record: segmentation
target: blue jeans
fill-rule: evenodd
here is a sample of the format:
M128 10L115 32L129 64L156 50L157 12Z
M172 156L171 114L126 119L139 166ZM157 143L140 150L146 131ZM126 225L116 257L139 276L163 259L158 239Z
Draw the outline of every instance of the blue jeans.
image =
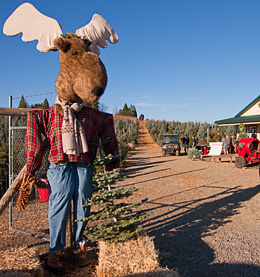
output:
M82 205L86 204L92 195L92 183L93 167L88 167L83 163L68 163L63 165L59 164L53 164L51 163L48 168L47 174L47 178L50 185L49 194L49 210L48 214L50 234L50 244L49 251L51 252L64 251L66 244L66 227L69 213L71 209L71 201L73 198L74 219L80 219L84 217L88 217L90 214L90 207L82 208ZM84 222L74 222L74 241L75 243L79 242L82 238L85 226L88 222Z

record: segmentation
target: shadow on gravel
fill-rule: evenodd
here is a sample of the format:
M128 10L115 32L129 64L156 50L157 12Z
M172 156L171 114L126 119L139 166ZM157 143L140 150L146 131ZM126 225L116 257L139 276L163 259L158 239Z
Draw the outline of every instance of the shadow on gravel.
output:
M146 169L155 167L161 164L168 162L172 162L174 160L169 160L152 162L148 162L145 160L150 160L150 158L143 158L133 159L132 157L132 160L128 162L128 167L127 172L128 178L132 178L131 174L135 176L132 177L137 178L135 177L140 176L144 175L144 174L134 175L134 174L138 173L138 172ZM153 159L156 157L152 157ZM160 158L162 158L161 156ZM154 170L153 172L155 172Z
M128 178L134 178L145 175L149 175L153 173L161 171L170 170L171 168L154 171L146 173L141 173L137 175L138 172L146 169L155 167L159 164L175 161L179 161L176 159L170 159L172 160L167 159L163 161L147 162L145 161L151 159L151 156L146 158L141 158L133 159L132 157L132 160L128 162L128 166L127 173ZM150 179L146 180L146 182L164 178L168 178L168 177L180 175L190 173L207 169L207 167L189 171L168 175L162 177ZM144 181L140 181L142 182L135 182L135 184L142 183L144 183ZM152 157L152 158L156 158L157 157Z
M127 171L127 177L128 179L133 178L135 178L141 176L147 175L151 175L151 172L144 173L140 174L135 174L135 170L131 171ZM156 173L160 172L165 171L171 170L171 168L164 168L166 169L154 170L152 172L153 174ZM138 169L144 169L151 168L154 166L149 166L151 167L141 167Z
M229 188L208 198L194 200L176 203L168 205L158 203L160 199L155 199L157 204L156 210L167 206L168 212L157 217L151 218L152 222L146 221L144 226L149 235L155 237L155 245L159 252L161 265L170 269L176 268L181 276L194 277L200 277L221 276L225 277L260 276L260 267L243 264L230 264L226 263L214 264L210 264L215 260L214 252L202 239L208 233L231 221L231 217L239 213L239 208L247 201L260 192L260 185L246 189L240 189L239 187ZM154 209L149 209L144 212L153 212ZM199 203L206 200L207 203ZM150 203L155 203L151 200Z
M132 184L127 184L130 185L135 185L140 183L142 184L146 182L154 181L159 180L166 178L168 178L173 176L184 175L182 174L192 173L198 171L206 170L208 168L206 167L204 168L202 168L188 171L177 173L172 174L159 177L155 178L148 179L144 181L142 181L136 182ZM150 172L151 173L146 173L138 175L137 175L134 177L145 175L149 175L152 173ZM163 169L166 170L168 169Z
M155 159L157 157L145 158L139 158L139 157L135 159L132 158L132 160L128 162L128 167L144 165L155 165L168 162L177 161L177 159L166 159L162 161L147 162L147 160L150 161L151 159ZM159 158L162 159L162 157Z

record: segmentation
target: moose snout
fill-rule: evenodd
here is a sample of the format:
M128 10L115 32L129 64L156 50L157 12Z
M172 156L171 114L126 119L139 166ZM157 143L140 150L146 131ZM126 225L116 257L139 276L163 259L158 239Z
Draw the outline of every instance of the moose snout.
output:
M92 93L96 95L98 97L100 97L104 92L104 88L97 86L93 88L95 89L92 90Z

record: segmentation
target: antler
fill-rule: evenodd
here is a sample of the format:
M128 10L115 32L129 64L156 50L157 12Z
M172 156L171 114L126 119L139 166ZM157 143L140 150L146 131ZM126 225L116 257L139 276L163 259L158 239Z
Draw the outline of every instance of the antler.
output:
M42 52L48 52L55 49L53 41L62 34L62 30L59 24L56 20L46 16L39 12L32 4L28 3L24 3L17 8L10 16L6 21L3 28L3 33L9 36L15 36L19 34L19 33L23 33L22 40L26 42L36 40L38 40L37 49Z
M106 40L113 44L118 42L118 36L111 26L108 23L103 17L97 14L94 14L91 21L86 25L77 30L76 29L76 34L81 37L85 37L91 41L92 43L89 48L91 52L93 52L99 55L100 51L97 45L103 48L106 48L107 46Z

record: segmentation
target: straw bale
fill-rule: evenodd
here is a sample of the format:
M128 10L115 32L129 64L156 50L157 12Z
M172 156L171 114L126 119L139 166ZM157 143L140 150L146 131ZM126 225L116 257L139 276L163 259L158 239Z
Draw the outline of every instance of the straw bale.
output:
M19 248L9 248L6 250L0 252L0 261L1 259L0 268L0 276L16 276L29 277L34 276L41 277L45 274L39 260L34 249L29 249L25 247Z
M97 276L102 277L123 276L127 274L134 273L139 273L154 270L159 268L158 255L157 251L155 249L154 244L151 238L147 236L138 237L136 240L130 240L125 242L119 243L111 243L100 241L99 244L99 263L97 267Z
M180 277L180 276L177 271L173 270L170 270L166 268L162 269L163 268L159 268L155 270L142 273L131 274L129 275L124 275L124 277Z

